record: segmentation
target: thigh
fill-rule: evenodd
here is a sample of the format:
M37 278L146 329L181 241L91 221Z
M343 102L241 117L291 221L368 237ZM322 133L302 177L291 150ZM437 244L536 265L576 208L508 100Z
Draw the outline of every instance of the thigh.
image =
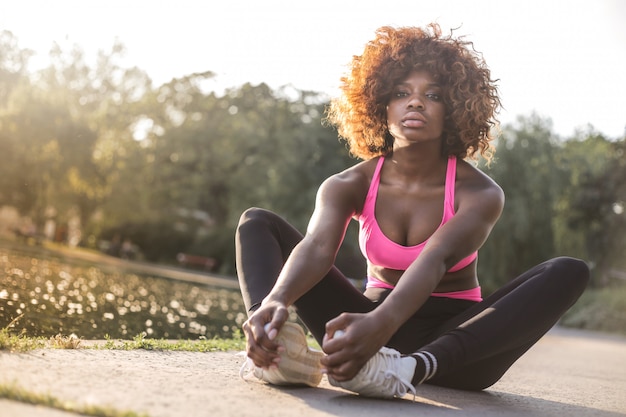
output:
M333 267L325 277L315 286L294 303L295 311L321 345L325 331L325 326L327 322L345 312L358 313L365 313L371 311L376 307L377 303L368 298L347 279L337 268Z
M482 301L471 306L466 310L442 324L436 331L440 335L470 321L475 322L477 317L485 315L486 310L498 311L496 315L502 322L508 322L518 315L525 314L527 305L559 305L564 299L567 304L571 304L582 292L588 279L588 272L580 269L582 262L572 258L562 257L548 260L526 271L497 290ZM552 320L552 314L540 315L537 321ZM490 314L492 320L494 315Z
M403 324L390 340L387 346L395 349L404 354L413 353L432 341L440 334L439 331L443 324L448 322L461 315L477 303L473 301L447 298L443 297L430 297L420 309Z
M506 285L484 300L442 324L435 332L437 338L423 348L436 356L440 360L439 375L433 379L433 383L453 387L471 389L483 389L497 381L511 365L552 327L583 291L588 279L588 270L582 261L562 257L547 261L531 269Z
M284 219L270 211L258 208L252 208L245 211L241 217L235 235L235 247L237 274L242 295L248 315L257 309L261 302L269 293L273 287L286 260L296 245L300 242L303 237L301 233Z

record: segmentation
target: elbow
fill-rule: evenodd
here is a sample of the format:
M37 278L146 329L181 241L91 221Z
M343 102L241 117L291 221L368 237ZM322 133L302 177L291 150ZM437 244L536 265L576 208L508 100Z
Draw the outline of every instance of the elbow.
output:
M421 253L420 257L422 262L429 265L429 269L433 272L433 276L437 276L438 280L446 274L446 272L456 264L454 254L449 252L442 247L432 247Z
M307 236L301 241L300 246L303 252L302 256L304 256L308 258L310 264L317 266L320 269L326 272L330 270L334 264L338 250L333 247L326 242L321 242Z

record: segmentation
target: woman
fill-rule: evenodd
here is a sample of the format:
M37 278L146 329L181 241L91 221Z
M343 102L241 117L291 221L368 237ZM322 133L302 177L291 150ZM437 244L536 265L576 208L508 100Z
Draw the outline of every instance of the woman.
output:
M485 63L469 41L441 35L439 26L432 24L427 29L381 27L360 56L354 56L349 74L342 79L342 96L331 103L328 118L348 142L351 153L365 161L328 178L319 188L315 207L305 237L272 212L254 208L243 213L236 235L238 276L249 317L243 327L247 340L247 353L259 378L274 384L302 383L316 385L324 371L331 384L368 396L385 397L402 396L421 383L478 391L491 385L562 316L583 292L590 274L583 261L564 257L552 259L529 270L483 300L476 272L477 254L503 210L504 194L496 183L464 159L491 157L490 133L500 104L497 88ZM359 244L367 262L367 288L362 294L332 265L350 220L360 222ZM286 320L291 305L323 348L325 355L306 349L304 338Z

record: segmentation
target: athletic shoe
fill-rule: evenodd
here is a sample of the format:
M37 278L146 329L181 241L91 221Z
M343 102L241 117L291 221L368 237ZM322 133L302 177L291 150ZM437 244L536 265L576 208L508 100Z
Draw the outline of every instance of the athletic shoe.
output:
M386 398L403 397L409 390L415 397L416 391L410 381L414 375L416 364L416 359L409 356L403 358L398 351L390 348L384 347L368 361L354 378L348 381L337 381L330 377L328 379L331 385L346 389L364 396L379 398Z
M320 361L323 356L323 352L308 347L305 334L301 326L294 323L288 322L284 323L275 339L276 343L283 346L285 350L279 354L281 359L276 367L265 369L255 366L249 357L240 370L240 376L246 380L249 375L253 375L259 379L273 385L307 385L313 387L317 386L320 382L322 378L321 367Z

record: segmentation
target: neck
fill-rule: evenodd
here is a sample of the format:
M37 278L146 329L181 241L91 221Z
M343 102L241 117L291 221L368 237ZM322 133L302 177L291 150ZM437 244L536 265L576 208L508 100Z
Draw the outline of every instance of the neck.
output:
M393 152L387 157L393 166L396 173L401 177L412 180L419 179L427 179L431 177L440 175L440 170L447 165L447 159L441 153L440 146L420 146L418 145L398 148L394 147Z

